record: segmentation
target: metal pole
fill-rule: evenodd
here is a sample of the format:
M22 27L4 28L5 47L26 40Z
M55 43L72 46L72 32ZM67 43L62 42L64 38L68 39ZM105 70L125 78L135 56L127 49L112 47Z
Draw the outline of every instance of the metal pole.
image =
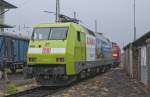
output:
M134 1L134 42L136 39L136 6L135 3L136 5L135 0Z
M60 10L60 5L59 0L56 0L56 23L59 22L59 18Z
M21 25L19 23L19 27L18 28L20 34L21 31Z
M76 12L74 12L74 19L76 19Z
M58 18L57 20L58 16L58 6L57 8L58 4L58 0L56 0L56 24L57 22Z
M58 21L59 21L60 9L60 0L58 0Z
M97 33L97 20L95 20L95 33Z

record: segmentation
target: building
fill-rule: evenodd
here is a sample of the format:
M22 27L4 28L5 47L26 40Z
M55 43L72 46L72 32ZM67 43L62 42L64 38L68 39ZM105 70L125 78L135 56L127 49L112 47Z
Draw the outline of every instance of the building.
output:
M150 91L150 31L148 32L135 41L131 43L130 43L124 47L124 59L125 63L124 64L124 68L127 73L130 77L131 78L136 79L138 80L146 86Z
M13 8L17 8L17 7L3 0L0 0L0 32L5 30L3 29L6 28L12 28L12 26L5 24L5 13L11 9Z

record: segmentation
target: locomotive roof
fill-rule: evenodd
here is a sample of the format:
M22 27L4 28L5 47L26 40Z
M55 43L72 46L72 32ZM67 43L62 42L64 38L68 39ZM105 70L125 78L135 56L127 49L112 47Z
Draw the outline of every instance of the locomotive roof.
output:
M8 25L4 24L0 24L0 28L13 28L13 26Z
M16 39L29 40L29 37L25 36L22 36L11 33L7 32L0 32L0 36L5 37L10 37Z
M97 38L108 43L108 42L112 42L102 34L96 33L95 34L96 38Z
M73 23L69 22L67 23L60 23L48 24L40 24L34 25L34 28L45 27L45 28L48 27L67 27L71 25Z
M91 30L87 28L82 25L77 24L72 22L68 22L66 23L61 23L47 24L40 24L34 25L34 28L37 28L44 27L42 28L46 27L44 28L49 27L69 27L70 25L74 25L74 27L76 27L78 29L82 30L83 32L87 32L92 35L95 36L94 32Z

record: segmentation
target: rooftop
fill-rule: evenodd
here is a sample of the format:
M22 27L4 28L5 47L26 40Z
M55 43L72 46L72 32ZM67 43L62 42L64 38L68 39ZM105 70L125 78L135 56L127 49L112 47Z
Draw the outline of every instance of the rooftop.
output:
M142 36L133 42L128 44L124 47L124 49L128 48L131 44L134 46L139 46L145 44L146 44L146 40L150 38L150 31L146 33Z
M4 24L0 24L0 28L14 28L12 26Z
M10 37L15 39L28 40L29 40L29 37L28 37L24 35L18 35L14 33L8 32L0 32L0 37Z
M11 8L17 8L17 7L11 4L6 1L2 0L0 0L0 5L1 7L10 9Z

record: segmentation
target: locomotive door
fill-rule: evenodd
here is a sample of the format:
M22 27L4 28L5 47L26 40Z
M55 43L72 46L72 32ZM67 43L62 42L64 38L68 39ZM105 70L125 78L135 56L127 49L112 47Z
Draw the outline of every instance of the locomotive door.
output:
M81 32L79 31L77 31L77 35L78 47L76 48L78 48L76 53L79 53L77 54L76 54L80 61L81 59L82 61L82 50L81 43L82 45L81 40Z
M84 33L83 33L79 31L77 31L77 48L75 50L75 55L77 59L81 61L85 60L85 37Z
M86 57L85 50L86 52L85 48L86 49L85 41L86 43L85 38L85 33L80 33L81 35L81 56L82 60L85 60L85 55Z

